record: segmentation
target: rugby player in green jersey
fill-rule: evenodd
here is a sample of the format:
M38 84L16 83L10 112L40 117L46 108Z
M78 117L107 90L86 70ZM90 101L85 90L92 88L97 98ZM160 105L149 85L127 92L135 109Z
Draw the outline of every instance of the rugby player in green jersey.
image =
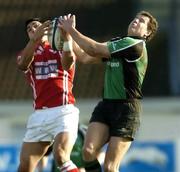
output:
M60 20L60 27L70 34L74 41L74 49L77 56L83 58L85 63L102 61L106 62L103 97L94 110L91 117L83 149L83 157L86 163L86 171L101 171L100 165L98 164L97 157L100 150L105 143L109 142L105 157L104 168L103 166L105 172L118 172L120 164L124 156L134 139L140 124L140 119L142 92L141 90L147 67L148 61L148 57L146 47L146 43L152 39L156 33L158 26L156 19L148 12L144 11L140 11L130 23L127 30L127 36L113 39L104 43L100 43L80 33L75 27L75 15L70 15L64 16L62 20Z

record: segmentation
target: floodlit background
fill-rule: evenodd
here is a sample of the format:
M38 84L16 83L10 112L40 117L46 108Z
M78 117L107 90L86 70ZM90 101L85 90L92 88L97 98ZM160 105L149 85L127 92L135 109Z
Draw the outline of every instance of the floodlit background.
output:
M0 40L1 44L0 49L0 172L15 172L18 162L18 156L19 150L25 130L26 123L28 116L33 112L32 103L32 94L31 89L26 82L23 73L17 69L16 60L16 54L26 45L27 39L24 26L24 21L29 18L34 17L40 17L45 20L70 13L77 15L77 28L84 34L98 41L106 41L117 36L125 36L128 24L138 11L142 10L146 10L152 13L157 19L159 23L159 29L155 38L147 45L149 53L149 65L143 88L144 97L143 102L142 124L136 140L126 157L122 166L122 172L180 172L179 162L180 150L179 138L180 136L180 101L179 97L180 93L180 0L128 0L124 1L120 0L5 0L0 0ZM83 65L78 63L77 66L73 92L77 101L77 105L80 110L80 122L87 123L92 111L94 107L100 99L102 91L104 70L104 65Z

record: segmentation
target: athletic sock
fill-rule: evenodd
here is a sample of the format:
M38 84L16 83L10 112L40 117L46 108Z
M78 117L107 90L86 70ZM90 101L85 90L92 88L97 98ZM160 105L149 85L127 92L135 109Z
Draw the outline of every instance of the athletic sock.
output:
M66 162L60 167L57 168L61 171L59 172L79 172L79 171L76 165L71 161L68 161Z
M86 172L101 172L102 170L101 171L101 166L98 160L96 158L96 160L89 162L85 162L85 168Z

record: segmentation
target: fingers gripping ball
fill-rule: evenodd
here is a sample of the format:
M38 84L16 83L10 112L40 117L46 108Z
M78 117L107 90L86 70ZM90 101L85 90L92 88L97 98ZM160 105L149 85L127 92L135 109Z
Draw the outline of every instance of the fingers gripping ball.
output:
M54 18L52 21L52 27L48 36L48 40L52 48L52 49L57 50L62 50L63 46L63 42L64 42L61 36L60 28L58 27L58 23L59 19L58 18Z

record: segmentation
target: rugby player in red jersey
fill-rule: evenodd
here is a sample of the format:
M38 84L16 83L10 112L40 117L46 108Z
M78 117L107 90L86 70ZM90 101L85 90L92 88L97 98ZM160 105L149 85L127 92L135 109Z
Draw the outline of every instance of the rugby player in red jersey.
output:
M51 21L46 21L42 23L38 18L33 18L26 21L25 25L29 40L23 50L17 55L17 62L18 68L24 72L28 82L32 88L34 103L33 101L34 111L30 116L27 123L27 130L24 137L20 155L20 163L18 169L19 172L33 172L35 169L39 161L44 155L53 141L53 151L54 157L60 171L65 172L74 172L78 171L77 167L70 159L70 154L76 139L77 135L79 116L79 110L74 106L75 100L72 91L75 68L75 57L71 47L72 47L70 38L64 33L65 46L62 51L56 51L51 48L47 40L47 35L52 26L51 25Z

